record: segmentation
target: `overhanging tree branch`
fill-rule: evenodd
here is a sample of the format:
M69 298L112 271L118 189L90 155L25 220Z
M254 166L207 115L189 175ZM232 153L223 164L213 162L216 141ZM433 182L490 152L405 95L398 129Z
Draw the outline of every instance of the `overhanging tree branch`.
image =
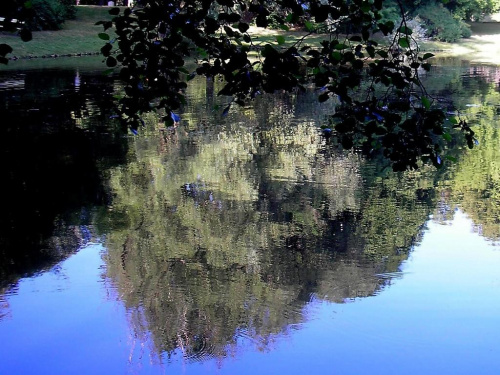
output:
M382 0L325 1L285 0L268 1L260 0L206 0L192 1L142 0L132 9L121 10L116 7L110 11L115 16L112 22L102 22L105 31L113 27L117 35L116 40L110 40L101 50L109 67L120 65L120 77L125 83L125 97L120 100L119 107L122 120L134 129L140 124L142 113L153 110L163 115L163 120L168 124L173 122L171 114L186 102L182 93L194 73L186 70L184 66L188 58L197 63L196 74L211 77L224 77L225 85L218 94L233 97L232 102L243 105L260 93L272 93L277 90L291 91L304 88L311 81L320 91L318 98L322 102L335 97L340 102L328 126L344 148L360 147L368 153L381 153L390 160L395 170L417 168L422 161L430 161L439 167L444 149L443 134L449 134L454 125L447 121L443 111L433 106L419 77L419 69L429 70L428 60L433 54L419 55L412 42L412 30L408 27L402 4L400 8L402 21L398 28L391 22L381 22ZM249 31L250 22L261 28L268 27L272 19L284 30L288 25L302 23L309 32L295 43L287 44L283 36L274 43L267 43L259 49L259 65L251 60L255 45ZM306 44L314 30L326 23L334 26L322 42L311 45ZM393 41L389 46L382 46L374 37L375 33L394 34ZM467 136L470 129L462 128Z

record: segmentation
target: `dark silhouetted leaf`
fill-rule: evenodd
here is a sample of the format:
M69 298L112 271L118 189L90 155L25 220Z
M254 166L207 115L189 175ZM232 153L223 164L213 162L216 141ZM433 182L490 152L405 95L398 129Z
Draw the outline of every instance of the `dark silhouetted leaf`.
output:
M249 29L249 25L246 23L240 22L238 25L238 30L243 33L244 33Z
M12 52L13 51L12 47L6 44L0 44L0 56L4 56Z
M106 65L109 67L115 67L117 65L117 61L114 57L110 56L106 59Z
M32 35L31 31L25 28L23 28L20 32L20 36L23 42L28 42L32 40Z

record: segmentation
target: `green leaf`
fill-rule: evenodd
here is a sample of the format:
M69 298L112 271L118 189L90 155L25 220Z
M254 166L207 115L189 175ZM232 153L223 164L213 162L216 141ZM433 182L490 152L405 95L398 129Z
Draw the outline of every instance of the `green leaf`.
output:
M361 6L361 11L364 13L368 13L371 9L371 4L366 3Z
M279 36L276 36L276 40L279 45L281 45L285 43L285 37L281 35L277 35Z
M285 31L289 31L290 29L287 25L283 24L279 25L279 28Z
M445 157L446 159L452 162L457 162L457 158L453 157L448 155L448 156Z
M450 117L449 120L450 123L453 124L458 124L459 122L457 118L455 117Z
M314 31L315 28L313 23L309 21L306 21L304 24L305 27L307 31L311 32Z
M266 44L263 49L261 53L263 57L268 57L266 56L275 55L279 53L269 44Z
M405 26L401 26L398 31L403 34L410 35L411 35L413 31L409 28Z
M197 52L202 58L206 58L208 55L207 51L206 50L201 48L197 48Z
M442 135L443 139L444 139L449 142L451 142L452 138L452 137L449 133L445 133Z
M423 96L422 96L421 100L422 104L423 105L425 109L429 109L431 104L431 103L427 97Z
M336 51L333 51L331 55L333 59L335 59L337 61L341 61L342 59L342 54L340 52Z
M400 38L398 42L399 45L403 48L409 48L410 45L409 44L408 38Z
M98 36L100 39L108 41L106 40L110 40L110 36L108 34L104 33L99 33Z
M387 51L383 50L377 50L377 52L376 53L383 58L388 58L388 54Z
M421 58L424 60L428 59L435 56L434 54L430 53L425 53L423 57Z
M337 50L342 50L347 48L348 46L342 43L338 43L340 44L336 44L334 48Z
M180 94L178 94L178 98L180 102L182 105L186 105L187 103L184 95Z

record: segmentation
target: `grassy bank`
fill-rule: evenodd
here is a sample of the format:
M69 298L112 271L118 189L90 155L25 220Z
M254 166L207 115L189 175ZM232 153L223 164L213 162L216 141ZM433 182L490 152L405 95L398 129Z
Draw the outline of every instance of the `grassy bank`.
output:
M96 36L102 30L102 26L95 26L96 21L111 19L108 7L90 6L78 6L76 12L76 19L67 21L61 31L42 31L33 33L33 40L27 43L23 43L18 36L7 34L0 34L1 43L7 43L13 47L14 51L10 56L20 58L31 56L54 56L97 53L105 43ZM473 34L471 38L464 39L454 44L428 41L420 43L422 50L431 51L439 56L453 56L460 57L473 62L496 64L500 65L500 23L476 23L471 25ZM276 44L278 35L284 37L286 46L301 39L306 34L301 32L288 32L273 30L264 30L251 28L249 32L253 33L255 45L263 45L267 43ZM308 43L312 44L323 39L322 35L307 37Z
M439 57L454 57L461 58L470 62L500 65L500 22L491 22L487 23L471 23L472 37L460 40L455 43L449 43L434 41L422 41L418 44L423 52L432 52ZM287 43L293 43L299 40L306 34L302 32L293 32L293 33L276 30L265 30L263 33L255 28L254 35L259 35L255 41L255 45L263 45L267 43L272 43L276 44L276 37L283 36ZM323 35L307 37L308 45L321 41L324 37ZM251 27L250 31L253 31Z
M421 43L421 48L425 50L437 51L435 54L439 56L455 56L471 62L498 65L500 65L500 22L493 22L489 23L471 23L472 37L460 40L455 43L446 43L433 41Z
M15 56L19 58L30 56L42 56L95 53L98 53L104 42L98 38L97 34L103 30L101 26L95 26L96 21L112 19L108 13L109 7L87 6L76 7L76 19L66 21L62 30L54 31L41 31L33 33L33 40L26 43L22 42L18 36L5 33L0 34L1 43L8 43L14 50L10 57Z

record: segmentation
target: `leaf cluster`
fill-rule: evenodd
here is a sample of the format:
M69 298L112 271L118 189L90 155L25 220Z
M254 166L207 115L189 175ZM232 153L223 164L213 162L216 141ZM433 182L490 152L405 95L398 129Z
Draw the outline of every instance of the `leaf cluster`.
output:
M334 134L344 148L360 147L371 153L378 149L393 162L394 170L417 168L420 161L432 160L435 165L440 165L442 135L446 133L443 112L433 106L419 78L420 72L431 68L427 61L433 54L420 56L417 49L413 48L412 31L406 24L402 7L402 21L399 26L390 21L382 21L383 0L326 1L280 0L271 2L260 0L206 0L190 1L142 0L132 9L113 8L110 13L115 16L111 21L102 21L104 32L98 36L107 42L101 50L110 68L120 65L120 77L125 83L126 96L121 99L119 110L122 118L135 130L140 123L142 114L154 109L162 114L167 125L174 121L171 114L185 103L183 92L188 82L196 75L222 78L225 84L218 94L232 97L231 104L243 105L260 93L281 91L304 90L311 82L317 88L319 102L334 99L340 103L329 125L329 136ZM294 42L287 42L286 37L280 35L274 43L258 46L253 35L249 31L251 24L264 29L272 23L280 25L284 30L302 19L309 34ZM372 37L377 32L395 35L390 46L380 46ZM321 44L308 44L308 36L320 29L327 34ZM196 68L190 71L185 67L188 61L196 62ZM113 39L107 31L113 28L117 36ZM229 105L223 113L228 113Z

